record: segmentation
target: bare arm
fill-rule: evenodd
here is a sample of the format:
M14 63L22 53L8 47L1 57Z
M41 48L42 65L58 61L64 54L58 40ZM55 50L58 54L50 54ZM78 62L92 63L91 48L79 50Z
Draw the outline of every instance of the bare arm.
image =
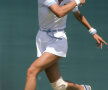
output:
M73 1L63 6L60 6L57 4L52 5L49 7L54 14L58 17L60 18L64 16L68 13L76 6L76 2L73 0L71 0Z
M57 4L52 5L49 7L54 14L58 17L60 18L64 16L71 11L73 10L71 9L75 9L73 8L77 5L75 1L73 0L71 2L65 5L61 6L60 6ZM85 2L85 0L81 0L81 4L84 4Z
M74 15L78 21L80 21L88 30L93 27L91 27L91 26L86 19L80 12L80 11L76 12L75 11Z
M78 21L79 21L89 30L92 28L90 24L89 24L87 20L80 12L80 11L76 12L75 11L74 15ZM93 35L93 37L97 42L97 46L101 46L101 50L102 49L103 43L107 45L108 45L108 43L106 43L97 33Z

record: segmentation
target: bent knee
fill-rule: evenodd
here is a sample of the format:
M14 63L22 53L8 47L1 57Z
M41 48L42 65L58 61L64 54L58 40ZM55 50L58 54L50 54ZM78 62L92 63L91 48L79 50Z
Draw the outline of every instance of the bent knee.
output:
M35 76L40 72L40 68L39 68L35 66L30 66L28 70L27 71L27 76Z

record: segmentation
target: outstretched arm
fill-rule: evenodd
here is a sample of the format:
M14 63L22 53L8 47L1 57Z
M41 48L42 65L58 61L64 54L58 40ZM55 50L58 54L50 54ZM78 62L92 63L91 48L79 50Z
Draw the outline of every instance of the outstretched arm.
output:
M88 30L93 36L93 37L97 42L97 46L101 46L101 50L102 49L103 43L107 45L108 45L108 43L107 43L97 34L95 29L92 28L90 24L89 24L87 20L80 12L81 11L78 11L74 13L74 15L78 21L80 21Z

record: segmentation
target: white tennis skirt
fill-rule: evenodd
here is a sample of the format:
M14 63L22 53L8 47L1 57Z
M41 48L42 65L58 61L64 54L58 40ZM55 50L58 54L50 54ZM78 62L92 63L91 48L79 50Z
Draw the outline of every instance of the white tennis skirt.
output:
M37 57L40 57L44 52L48 52L58 56L65 57L66 57L66 55L68 47L67 42L67 38L65 33L64 30L39 30L37 34L36 39L37 53Z

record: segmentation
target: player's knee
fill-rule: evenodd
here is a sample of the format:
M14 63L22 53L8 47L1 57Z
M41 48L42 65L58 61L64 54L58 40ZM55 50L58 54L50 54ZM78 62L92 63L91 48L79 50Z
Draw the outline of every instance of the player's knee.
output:
M51 84L54 90L66 90L68 86L68 83L63 80L61 76L56 82L52 83Z
M28 68L30 69L27 70L27 75L28 77L33 76L37 76L37 75L39 72L39 68L37 67L32 66Z

